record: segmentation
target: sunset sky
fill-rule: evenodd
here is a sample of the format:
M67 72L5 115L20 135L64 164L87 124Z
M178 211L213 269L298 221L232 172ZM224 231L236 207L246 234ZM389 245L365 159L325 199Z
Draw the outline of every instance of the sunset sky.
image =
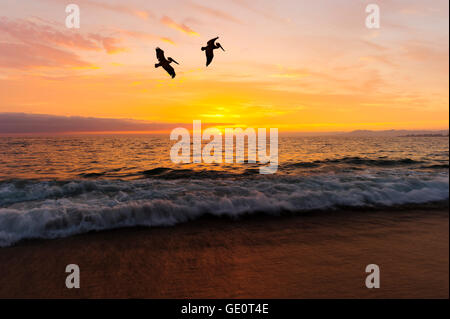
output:
M362 129L448 129L449 103L449 41L449 0L373 0L313 0L215 0L211 1L189 0L150 1L146 0L0 0L0 113L25 113L103 118L144 120L164 126L168 123L191 123L195 120L231 126L276 127L283 131L323 132ZM162 68L155 69L157 45L181 64L176 67L177 76L173 81ZM205 68L205 55L199 48L216 35L227 52L217 51L211 67ZM68 3L77 3L81 9L81 29L67 29L65 8ZM367 29L365 6L374 2L381 7L381 29Z

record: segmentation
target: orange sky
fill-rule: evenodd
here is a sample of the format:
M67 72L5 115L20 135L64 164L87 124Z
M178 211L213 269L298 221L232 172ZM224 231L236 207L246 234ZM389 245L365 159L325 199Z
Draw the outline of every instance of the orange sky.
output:
M357 129L447 129L449 112L448 77L448 1L403 1L343 1L325 0L315 1L285 0L275 1L226 0L220 1L170 0L157 4L142 0L124 1L86 0L72 1L81 7L81 29L65 29L65 0L22 1L2 0L0 4L0 112L13 112L110 118L127 118L162 123L191 123L195 120L240 126L276 127L283 131L347 131ZM176 66L177 76L173 81L161 68L154 69L156 45L181 64ZM205 57L200 47L217 34L226 52L218 51L211 66L205 69ZM381 7L381 28L373 31L365 27L365 5L374 2Z

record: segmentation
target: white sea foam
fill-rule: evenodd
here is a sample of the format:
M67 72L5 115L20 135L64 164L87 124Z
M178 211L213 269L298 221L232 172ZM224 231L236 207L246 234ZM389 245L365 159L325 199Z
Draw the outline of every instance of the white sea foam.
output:
M282 177L247 179L182 179L172 180L148 179L131 181L105 180L58 182L0 182L0 246L7 246L26 238L50 238L63 237L84 232L132 226L169 226L195 219L206 214L235 217L243 214L262 213L275 215L285 212L300 213L306 211L344 207L369 207L414 204L449 200L449 184L448 173L431 174L405 171L387 174L378 173L362 175L341 174L337 175L322 175L299 177L286 176Z

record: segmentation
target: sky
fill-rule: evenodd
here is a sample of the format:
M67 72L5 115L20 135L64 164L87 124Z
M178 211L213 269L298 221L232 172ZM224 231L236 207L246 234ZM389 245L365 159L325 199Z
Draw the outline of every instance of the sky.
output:
M0 0L0 115L11 120L21 115L34 118L48 115L48 119L58 119L62 116L97 119L99 127L104 123L101 119L127 119L127 129L133 130L130 119L138 123L136 130L143 131L142 122L154 123L155 131L196 120L225 127L271 127L288 132L312 132L401 129L448 129L449 103L449 0L318 0L314 1L298 0L167 0L163 1L133 0ZM178 76L172 80L162 68L155 69L155 47L160 47L181 65L174 65ZM217 36L226 52L216 51L214 62L206 69L204 52L199 49L210 39ZM81 26L78 30L65 28L66 6L71 3L79 5L81 12ZM365 7L371 3L379 4L381 12L380 29L368 29L365 24L366 16Z

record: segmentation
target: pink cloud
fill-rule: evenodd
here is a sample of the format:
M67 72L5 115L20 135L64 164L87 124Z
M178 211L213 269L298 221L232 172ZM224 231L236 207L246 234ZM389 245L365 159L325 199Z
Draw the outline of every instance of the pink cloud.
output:
M207 14L213 17L225 20L227 21L241 24L243 22L242 21L223 11L215 9L202 5L192 2L188 4L194 9L202 13Z
M144 20L148 20L150 18L154 18L154 14L148 10L147 10L140 8L135 8L129 5L130 4L124 5L119 5L113 4L94 1L88 0L82 0L79 2L89 5L101 8L106 10L113 11L119 13L131 15L139 18Z
M273 12L267 9L263 9L259 4L255 4L255 2L254 1L244 0L232 0L235 4L255 13L267 19L275 21L284 24L289 23L289 19L283 18L277 15Z
M119 40L97 34L91 34L87 36L74 32L62 32L51 26L43 24L37 24L33 22L24 20L18 20L14 21L4 17L0 17L0 31L10 35L12 37L25 43L33 43L37 41L48 45L61 46L69 48L75 48L85 50L90 50L99 51L103 49L109 53L117 51L121 49L118 45Z
M161 19L161 23L181 32L191 36L198 36L199 34L186 25L185 24L181 24L176 22L170 18L166 16L165 16Z
M134 38L141 40L152 41L164 41L171 44L175 45L175 42L170 38L166 37L162 37L152 34L144 32L127 30L119 30L120 33L126 36Z
M116 53L126 49L118 45L120 40L115 38L93 33L86 35L70 31L63 32L58 30L55 26L24 20L12 20L4 17L0 17L0 39L4 39L0 44L0 67L26 69L34 67L93 67L89 62L82 61L78 55L72 52L66 51L68 49L75 49L89 51L104 51L110 54Z
M126 51L126 48L122 47L119 46L120 40L112 37L108 37L102 36L98 34L90 34L89 37L99 42L103 47L108 54L114 54L119 52Z
M28 44L6 43L0 43L0 67L6 68L23 69L28 69L38 67L78 67L82 68L87 67L93 67L90 63L83 61L75 54L41 44Z

